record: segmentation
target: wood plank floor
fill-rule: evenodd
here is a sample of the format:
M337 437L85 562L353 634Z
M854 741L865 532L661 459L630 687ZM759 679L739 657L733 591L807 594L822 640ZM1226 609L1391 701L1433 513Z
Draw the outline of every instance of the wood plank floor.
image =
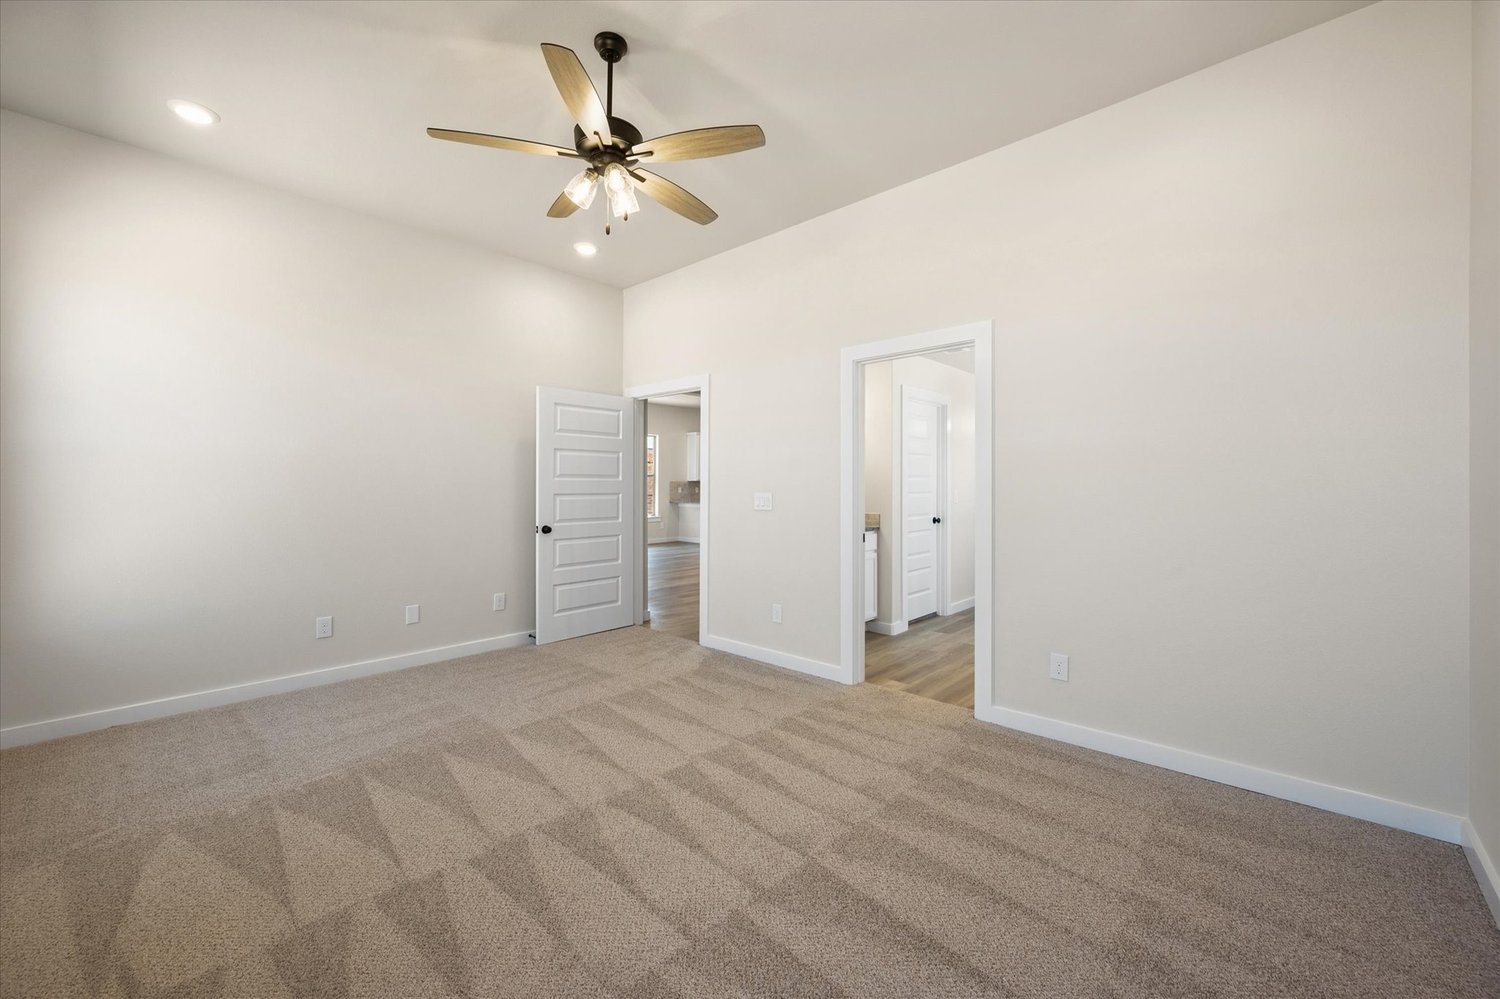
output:
M865 649L865 678L867 682L946 703L969 708L974 707L974 610L944 617L932 616L916 622L902 635L888 636L867 631Z
M699 545L695 543L672 542L648 545L648 604L650 619L647 625L653 629L695 641L699 640Z
M927 698L972 709L973 705L973 610L945 617L932 616L916 623L900 636L866 635L866 681ZM648 545L648 627L694 641L699 638L699 545L691 543L676 542Z

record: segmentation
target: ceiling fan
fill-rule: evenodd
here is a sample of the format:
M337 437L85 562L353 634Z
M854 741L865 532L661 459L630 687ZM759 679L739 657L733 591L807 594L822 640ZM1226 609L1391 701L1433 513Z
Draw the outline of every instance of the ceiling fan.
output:
M605 189L612 217L626 220L640 209L635 189L684 217L705 226L719 217L708 205L678 185L638 165L644 160L653 163L714 157L763 146L766 138L759 125L738 125L695 129L644 140L639 130L627 120L613 116L613 69L628 51L625 39L615 32L605 31L596 34L593 46L608 65L606 101L602 102L582 63L571 49L546 42L541 47L547 66L568 111L575 121L573 148L468 131L428 128L427 135L436 138L521 152L583 160L588 165L570 181L548 210L548 217L563 218L591 205L601 185Z

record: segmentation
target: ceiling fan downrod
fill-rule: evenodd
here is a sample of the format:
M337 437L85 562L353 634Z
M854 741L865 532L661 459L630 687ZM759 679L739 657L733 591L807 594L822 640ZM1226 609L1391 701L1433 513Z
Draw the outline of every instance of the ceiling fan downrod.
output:
M601 31L595 35L594 47L607 66L605 113L612 126L616 125L613 115L613 73L615 64L622 60L628 50L628 45L624 37L613 31ZM612 232L612 223L606 214L605 236L610 236ZM629 221L629 212L622 214L622 221Z
M628 51L626 40L616 32L602 31L595 35L594 44L596 51L607 63L606 117L613 117L613 75L614 65L623 59Z

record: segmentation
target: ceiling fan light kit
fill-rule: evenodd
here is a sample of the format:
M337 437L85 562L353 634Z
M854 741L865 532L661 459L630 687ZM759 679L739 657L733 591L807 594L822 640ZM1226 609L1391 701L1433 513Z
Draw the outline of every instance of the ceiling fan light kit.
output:
M609 217L625 220L640 210L636 190L686 218L703 225L713 222L718 214L696 197L665 178L639 167L642 161L662 162L719 156L763 146L766 138L758 125L723 126L690 130L646 140L633 124L613 115L613 69L629 49L623 36L605 30L595 35L594 48L607 65L606 101L601 102L591 80L574 51L548 42L541 45L546 65L575 124L573 148L480 133L434 128L426 129L430 137L521 152L584 160L588 165L569 181L547 212L549 217L564 218L590 207L602 185L609 205L604 233L610 234Z

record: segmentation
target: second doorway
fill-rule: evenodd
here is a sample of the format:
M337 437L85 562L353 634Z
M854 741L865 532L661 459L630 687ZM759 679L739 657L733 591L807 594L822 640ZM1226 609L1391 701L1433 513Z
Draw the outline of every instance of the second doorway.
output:
M864 411L864 559L865 681L971 709L974 705L975 489L975 419L974 350L966 347L862 364Z
M645 535L647 543L647 627L698 642L700 635L700 588L703 497L701 395L697 391L652 398L646 400L645 493Z

